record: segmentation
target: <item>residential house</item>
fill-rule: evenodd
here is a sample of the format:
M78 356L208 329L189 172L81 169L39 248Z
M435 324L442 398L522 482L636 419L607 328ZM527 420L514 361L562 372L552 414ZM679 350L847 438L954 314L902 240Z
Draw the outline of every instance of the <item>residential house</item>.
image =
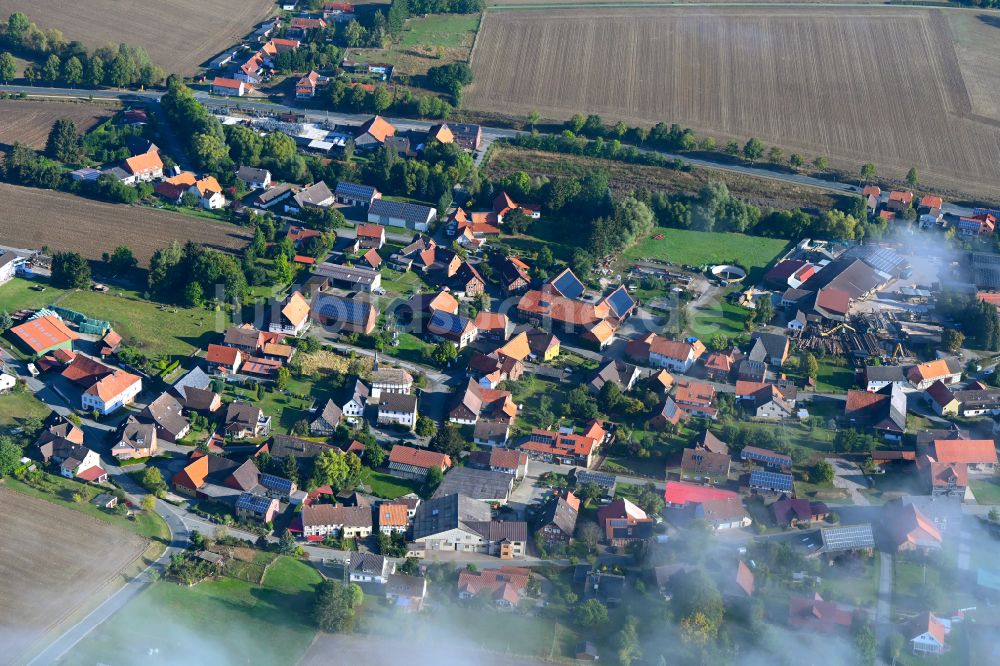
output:
M500 258L494 274L499 283L501 288L505 295L511 295L521 293L529 287L531 280L528 271L530 267L519 258L504 255Z
M654 521L640 508L625 498L619 498L600 508L597 513L597 521L610 545L617 546L623 546L631 542L646 540L651 538Z
M237 172L237 179L243 183L248 188L252 190L258 189L262 190L266 190L271 187L272 177L271 173L268 169L245 166L241 166Z
M235 501L235 513L238 520L251 523L265 524L272 523L280 508L279 499L266 497L249 493L242 493Z
M139 414L139 419L144 422L153 424L156 429L157 437L161 440L173 443L185 437L190 431L190 423L184 415L182 405L170 392L165 392L148 404L146 408Z
M84 481L100 483L106 481L107 475L101 466L99 454L87 447L62 438L55 438L42 444L39 448L39 452L44 461L59 464L61 475L67 478L78 478Z
M824 600L818 592L811 597L793 596L789 602L789 611L788 622L793 628L806 629L816 633L830 634L848 630L853 622L853 615L850 611L843 609L835 603Z
M390 574L384 588L386 600L394 607L409 612L417 612L421 610L423 602L426 597L427 580L423 577L400 574Z
M212 83L212 93L218 95L243 97L251 88L246 81L221 77L216 76Z
M894 190L889 192L885 206L889 210L897 213L901 213L911 206L913 201L914 193L907 191L900 191Z
M556 494L544 505L538 518L538 527L535 532L540 534L546 545L557 544L569 544L573 538L579 513L580 501L572 492L568 491L564 494Z
M200 498L219 498L230 497L234 499L243 493L255 490L258 486L260 473L251 459L241 464L222 456L194 452L186 465L172 477L172 482L176 492L183 495Z
M939 380L928 387L925 393L925 397L935 412L942 416L957 416L959 412L960 404L953 391L945 384Z
M310 422L309 430L311 435L317 437L327 437L331 436L335 433L343 415L342 409L332 399L328 399L323 408L315 419Z
M479 333L478 338L503 343L509 338L512 330L512 325L507 315L484 310L477 313L474 320L474 324ZM524 335L524 344L528 352L524 358L530 357L530 346L528 342L528 336L525 331L518 335Z
M370 379L370 395L372 399L378 399L383 392L410 394L414 382L412 375L403 369L397 368L380 366L376 353L375 362Z
M906 396L898 385L893 384L873 393L849 389L845 406L845 421L853 427L871 427L888 440L900 440L906 430L906 415L907 407Z
M465 150L474 152L479 150L482 138L482 131L479 125L472 124L450 123L449 127L453 137L454 142Z
M225 375L233 375L237 373L243 362L243 357L240 350L233 347L215 344L209 344L207 349L206 358L206 362L211 373Z
M705 430L694 442L694 448L717 454L729 455L729 448L728 444L717 437L709 430Z
M715 397L715 389L711 384L686 380L677 383L673 398L674 402L684 411L691 416L699 416L712 419L716 417L717 410L714 405Z
M622 393L632 390L641 375L641 370L636 366L617 360L610 360L598 370L596 376L588 383L588 387L592 393L599 394L606 383L610 382L618 386Z
M84 411L96 410L103 415L109 414L133 402L138 394L142 391L142 380L140 376L99 364L107 371L102 372L98 378L89 378L75 382L86 387L81 396L81 406ZM70 367L81 359L87 358L78 353ZM65 371L62 375L67 376Z
M378 523L379 531L386 534L401 533L405 533L409 525L410 517L407 505L402 503L382 502L377 509Z
M248 403L240 402L232 402L227 407L224 423L224 430L226 435L236 439L265 437L270 433L271 417L264 414L261 409Z
M773 333L761 332L753 336L751 347L747 355L750 360L754 361L763 362L776 367L781 367L787 358L790 346L789 339L785 335Z
M515 202L507 193L502 191L495 197L492 205L492 209L497 219L498 223L502 224L504 216L510 211L518 210L528 217L535 220L540 219L541 215L541 209L539 205L535 204L524 204Z
M295 95L297 99L312 99L315 95L320 84L328 81L327 77L322 76L313 69L309 73L297 80L295 87Z
M370 506L349 506L325 504L304 505L301 514L304 538L310 541L319 541L329 535L335 538L366 538L371 535L373 527L372 522L372 512Z
M513 489L514 476L503 472L475 468L470 466L451 468L445 475L432 497L438 497L454 494L460 495L495 505L502 505L506 504Z
M334 196L337 203L344 205L368 209L374 201L381 198L382 194L375 187L346 181L339 181L334 192ZM371 240L372 225L362 225L357 226L357 236L360 240L363 235ZM384 240L384 230L378 234L380 241L378 245L366 245L372 247L380 248Z
M912 653L916 655L939 655L945 652L945 641L950 628L950 621L946 621L929 612L925 612L916 616L907 624L905 636L908 640Z
M377 409L377 422L381 425L396 425L411 429L415 427L417 419L417 396L413 394L407 394L386 392L379 395Z
M703 520L716 530L741 529L751 525L752 521L741 500L733 497L728 497L717 499L707 499L694 505L691 516L696 519Z
M359 224L356 228L356 238L361 249L381 249L385 243L385 228L380 225L374 224ZM339 183L338 190L343 183Z
M373 150L384 144L387 138L395 135L396 129L393 125L380 116L376 115L367 121L360 127L358 132L355 137L355 142L357 149L362 151Z
M390 450L388 469L395 475L420 481L424 480L431 468L437 468L444 472L452 466L452 462L449 456L433 451L397 444ZM399 395L397 394L385 394L389 395Z
M486 282L476 268L466 261L462 261L448 281L453 292L460 297L470 299L479 297L485 292Z
M884 511L884 523L889 534L890 542L896 552L917 551L925 553L940 550L943 543L941 531L914 503L893 502L886 505Z
M222 187L214 176L207 176L198 179L189 187L188 192L198 198L199 203L204 209L209 210L222 209L226 204L226 200L222 193Z
M420 232L426 232L431 222L435 220L437 214L435 209L421 205L404 202L384 200L380 198L373 201L369 209L367 218L370 223L375 223L385 226L405 228Z
M583 573L583 584L580 597L585 601L592 599L599 601L607 607L616 607L623 601L625 590L625 576L597 570L591 569ZM579 565L579 568L589 569L590 565ZM573 578L576 579L576 573Z
M514 477L515 481L521 480L527 474L528 464L528 457L526 452L509 449L493 448L487 451L474 451L469 454L466 464L470 467L504 473Z
M830 514L827 505L821 502L813 502L807 499L781 499L770 505L775 522L780 527L795 527L801 524L807 525L824 520Z
M309 325L310 305L300 291L295 290L281 303L276 303L271 312L271 321L268 328L269 332L290 336L300 336Z
M998 466L998 460L995 441L991 439L974 440L958 439L937 439L932 441L932 450L936 461L940 463L962 463L967 465L970 473L993 474Z
M131 184L142 182L148 182L163 177L163 163L160 157L158 149L153 147L146 152L124 159L124 168L131 176Z
M646 364L655 368L665 368L676 373L687 373L705 351L705 347L699 340L685 341L675 341L650 333L643 338L629 342L626 348L626 354L637 362Z
M957 358L950 357L942 359L938 359L916 365L908 370L907 377L912 385L919 390L925 390L935 382L940 381L945 384L952 384L957 383L961 380L962 364Z
M931 496L953 496L965 498L968 492L968 464L961 462L950 462L942 463L927 454L917 457L916 464L918 470L922 475L930 490Z
M256 197L253 202L254 206L267 210L291 197L294 191L290 184L285 183L267 189Z
M510 609L516 608L522 597L526 596L531 573L529 569L512 567L502 567L498 569L486 569L479 571L461 571L458 580L458 595L460 599L469 599L477 597L487 597L497 608Z
M731 465L731 460L728 454L710 452L705 450L685 448L682 455L680 476L682 480L688 480L701 483L715 483L727 481Z
M412 522L412 541L408 548L408 556L429 557L436 551L477 552L496 556L505 559L524 557L528 535L526 522L520 521L493 521L490 506L483 502L454 494L419 503Z
M307 186L292 196L292 204L286 204L284 208L293 212L297 212L307 208L327 208L334 204L335 200L334 196L324 181L320 181Z
M374 330L377 322L378 312L374 304L356 295L352 298L328 293L320 293L313 300L312 317L324 328L350 333L369 334Z
M461 315L457 315L442 311L434 311L427 323L426 332L435 340L451 342L460 350L472 343L478 335L478 330L472 320Z
M427 141L435 140L443 144L449 144L454 142L454 136L447 123L440 123L435 125L434 125L428 130L427 137Z
M723 352L714 352L708 355L704 361L703 366L706 378L713 381L719 381L724 382L730 379L738 359L737 354L742 358L742 354L735 349L731 349Z
M975 215L960 218L956 226L957 233L968 236L979 236L993 233L997 225L997 217L991 213L983 213Z
M561 344L559 338L551 332L540 329L532 329L527 332L530 353L529 354L529 359L537 362L550 362L558 356L560 352Z
M797 391L795 387L790 385L784 385L780 387L774 384L737 381L736 395L748 415L755 419L762 420L780 420L794 417Z
M567 427L556 431L534 429L521 444L520 450L527 452L529 456L546 462L557 462L561 464L573 464L588 468L593 466L600 448L608 441L608 434L597 420L591 422L582 434L575 433Z
M350 424L357 425L364 416L364 412L370 396L370 391L367 385L358 378L352 384L348 382L348 389L345 393L344 401L341 403L340 412L342 417Z
M265 489L267 496L276 498L283 501L290 501L296 493L298 489L298 485L294 480L272 474L265 473L260 475L259 483Z
M470 379L463 391L457 394L454 404L448 414L448 420L453 423L474 425L481 419L489 421L499 421L511 423L517 414L517 408L512 399L511 392L486 388Z
M674 427L689 418L689 414L678 405L671 396L667 396L662 404L651 417L649 420L649 424L652 428L661 430L669 426Z
M349 580L354 583L374 583L385 584L390 574L394 573L395 567L394 563L381 555L370 552L351 552L347 565L349 573Z
M866 391L872 392L876 392L891 384L897 384L902 388L908 381L904 367L892 365L866 365L863 370L864 377L863 380Z

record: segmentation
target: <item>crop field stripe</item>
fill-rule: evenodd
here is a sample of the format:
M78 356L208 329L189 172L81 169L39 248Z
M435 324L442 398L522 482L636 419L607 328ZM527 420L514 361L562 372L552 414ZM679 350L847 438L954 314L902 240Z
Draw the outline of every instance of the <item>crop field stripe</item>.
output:
M852 170L870 160L884 173L900 177L911 167L917 167L924 184L967 191L993 189L1000 176L1000 127L957 113L971 106L947 20L942 9L827 6L797 9L768 7L583 10L487 13L474 54L475 81L465 96L466 108L520 114L536 111L547 118L562 119L576 113L600 113L606 120L645 125L676 122L724 140L742 141L751 136L808 157L827 156L836 165Z

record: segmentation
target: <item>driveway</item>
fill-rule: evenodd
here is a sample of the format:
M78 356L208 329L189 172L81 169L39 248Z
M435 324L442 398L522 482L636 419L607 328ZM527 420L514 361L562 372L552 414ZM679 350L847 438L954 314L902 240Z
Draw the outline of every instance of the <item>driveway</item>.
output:
M862 506L870 506L870 501L861 491L868 488L867 479L858 465L842 458L826 458L825 460L833 467L835 474L833 482L834 487L847 491L855 505Z

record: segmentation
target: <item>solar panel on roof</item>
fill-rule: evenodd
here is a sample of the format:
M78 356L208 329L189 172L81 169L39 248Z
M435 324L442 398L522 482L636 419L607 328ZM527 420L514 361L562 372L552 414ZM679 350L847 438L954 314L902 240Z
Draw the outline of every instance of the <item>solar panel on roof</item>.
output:
M874 547L874 539L871 524L867 524L821 529L821 537L826 551L848 550Z
M370 306L366 303L333 295L324 295L317 308L319 315L325 318L346 321L354 323L360 323L366 320Z
M467 320L459 316L441 311L435 311L430 322L430 326L435 328L434 333L444 333L459 334L465 328Z
M741 454L742 460L752 460L774 466L786 466L790 464L791 460L789 456L778 454L770 454L759 451L744 449Z
M247 494L243 494L237 499L236 508L252 511L256 513L263 513L267 511L271 504L271 500L268 498Z
M365 185L348 182L338 182L336 189L336 194L340 196L349 196L359 198L371 198L374 194L375 188Z
M793 488L793 478L791 475L761 470L755 470L751 473L750 480L750 485L754 487L791 491Z
M621 287L608 296L607 301L612 309L615 316L620 317L630 311L635 305L635 301L627 292L623 287Z
M565 297L571 299L576 299L583 294L585 290L583 284L578 280L574 274L568 270L556 277L552 284Z

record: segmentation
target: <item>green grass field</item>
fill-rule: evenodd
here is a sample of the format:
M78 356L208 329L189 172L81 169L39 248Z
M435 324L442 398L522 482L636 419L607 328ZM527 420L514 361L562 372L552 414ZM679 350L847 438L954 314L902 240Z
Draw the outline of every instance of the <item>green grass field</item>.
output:
M836 365L824 358L819 360L819 369L817 377L817 384L816 391L824 393L828 393L845 392L850 389L856 387L856 377L854 369L850 367Z
M79 311L93 318L110 321L114 329L124 337L127 344L136 346L149 356L186 356L214 341L229 323L228 315L224 311L215 312L198 308L167 307L139 298L136 294L116 289L108 293L81 291L70 293L59 301L59 306Z
M11 313L21 309L37 309L48 305L65 293L64 291L50 286L47 279L41 278L30 280L16 278L0 286L0 308ZM44 290L38 290L37 287L44 287Z
M996 477L988 477L984 478L971 478L969 484L978 503L983 504L1000 504L1000 480Z
M400 478L364 467L362 473L360 482L371 487L371 493L379 497L390 499L394 499L406 494L418 492L422 484L416 481Z
M400 47L412 47L416 46L431 47L457 48L467 44L470 36L474 36L479 27L480 15L442 14L414 18L410 19L400 41Z
M51 410L31 393L26 391L22 393L11 393L0 395L0 429L4 429L17 426L22 420L33 416L42 419L46 418Z
M749 269L762 269L771 263L786 247L788 241L734 233L709 232L664 228L657 228L654 235L662 235L663 239L647 238L624 253L623 260L630 262L643 258L658 258L680 264L700 266L735 261Z
M689 322L687 330L690 334L703 340L709 340L712 336L720 334L728 337L739 336L745 332L745 323L750 311L722 297L720 300L711 302L697 309L689 308Z
M81 642L60 663L87 666L97 663L145 663L258 664L291 665L297 663L308 648L315 633L309 613L313 589L322 580L317 571L304 562L282 557L267 572L262 586L230 578L202 583L190 588L163 581L154 584Z

